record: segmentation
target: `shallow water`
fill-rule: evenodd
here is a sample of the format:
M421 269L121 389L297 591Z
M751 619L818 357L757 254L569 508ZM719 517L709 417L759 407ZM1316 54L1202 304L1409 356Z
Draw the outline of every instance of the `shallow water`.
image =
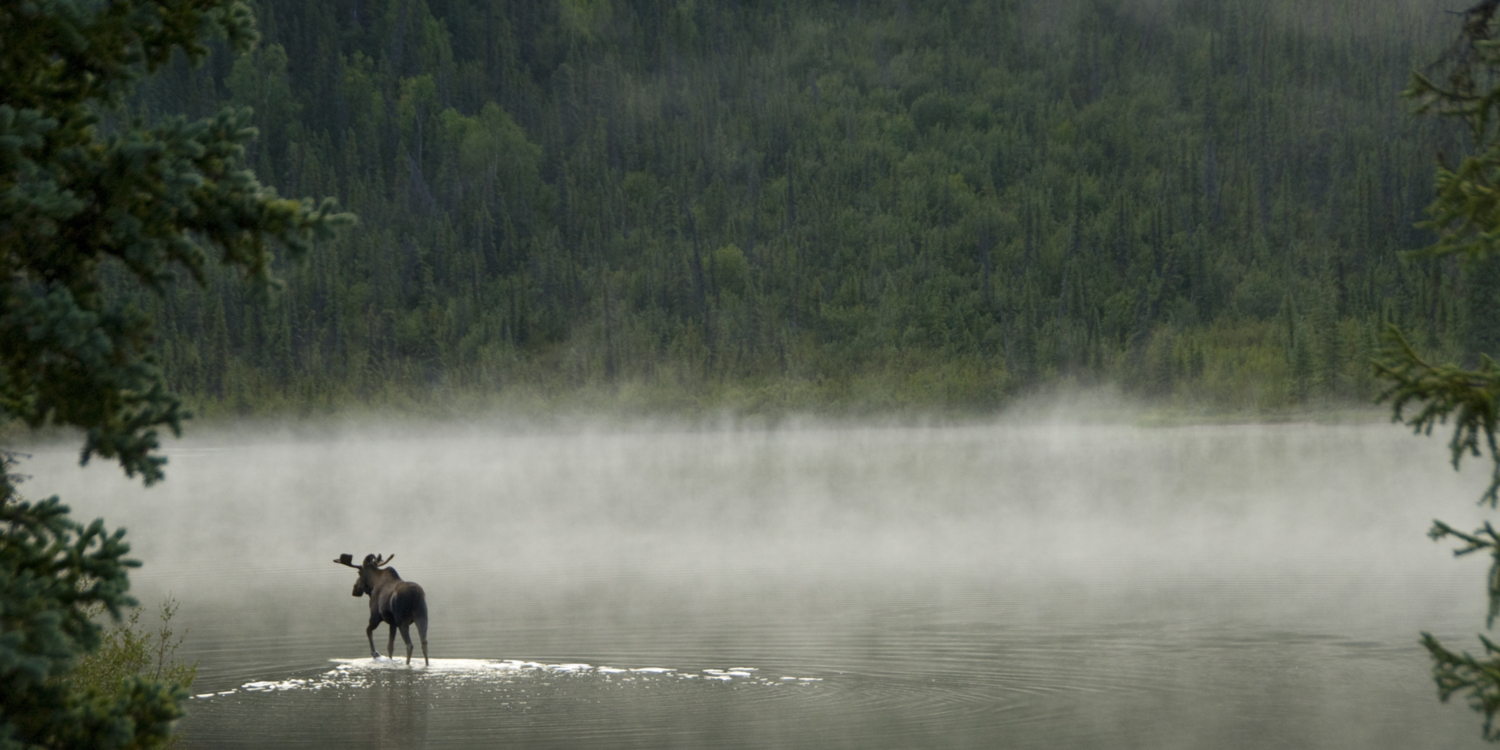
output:
M1357 747L1480 746L1478 718L1464 706L1438 704L1417 632L1426 629L1465 649L1483 624L1483 560L1454 560L1422 535L1435 515L1460 526L1475 522L1484 466L1455 475L1438 440L1415 438L1390 425L1155 428L1053 425L866 429L674 430L654 425L539 430L501 422L456 426L342 426L294 431L199 432L169 447L169 481L144 492L105 465L77 470L75 448L33 448L28 495L61 494L81 515L127 526L141 568L133 590L148 606L171 591L200 673L182 730L190 747L581 747ZM370 660L363 633L368 600L349 597L354 572L329 563L342 553L395 553L394 566L429 592L431 666L406 666L399 636L396 662Z

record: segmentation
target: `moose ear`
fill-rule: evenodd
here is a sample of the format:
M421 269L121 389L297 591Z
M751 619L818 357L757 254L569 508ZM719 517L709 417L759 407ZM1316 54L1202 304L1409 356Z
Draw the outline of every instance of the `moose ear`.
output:
M353 567L351 554L346 553L341 555L338 559L334 560L335 563Z

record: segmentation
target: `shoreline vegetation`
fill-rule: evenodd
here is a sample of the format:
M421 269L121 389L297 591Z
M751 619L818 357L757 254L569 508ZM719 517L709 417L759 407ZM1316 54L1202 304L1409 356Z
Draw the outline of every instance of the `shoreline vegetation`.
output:
M179 658L176 654L189 632L185 630L179 633L173 630L172 621L180 604L169 592L156 608L158 624L144 624L140 621L145 605L130 607L122 619L109 618L102 607L96 607L89 612L90 618L102 628L102 639L98 648L79 657L72 672L67 679L80 689L115 700L128 696L125 687L131 679L137 677L169 684L187 692L196 678L197 662L189 664Z
M1326 395L1290 401L1279 388L1254 388L1242 400L1192 399L1179 394L1152 396L1139 394L1111 383L1086 383L1067 377L1009 393L997 386L983 387L971 378L955 383L937 375L918 374L901 377L857 378L849 382L814 382L784 379L691 384L626 382L562 386L554 384L518 384L492 391L437 388L408 391L393 389L365 396L322 394L309 399L296 392L268 394L254 401L183 399L197 422L326 417L367 414L431 414L440 417L460 417L476 412L539 418L551 413L684 419L725 417L777 421L796 416L865 419L923 417L958 420L989 419L1040 409L1056 410L1079 400L1104 413L1159 414L1162 420L1252 421L1270 422L1346 412L1387 411L1370 399Z
M1110 425L1161 428L1208 426L1293 424L1341 425L1390 424L1390 408L1371 403L1326 401L1270 410L1233 411L1206 404L1153 403L1131 397L1112 387L1085 388L1066 386L1014 397L999 407L987 409L934 409L921 404L897 408L790 406L776 410L748 410L729 404L682 400L669 404L621 399L617 393L589 392L507 394L498 398L473 395L442 400L408 399L390 403L288 408L241 413L221 408L198 412L185 425L185 435L214 441L244 430L288 434L400 429L493 428L506 431L679 430L765 430L815 428L957 427L996 424L1034 425L1043 424ZM76 444L78 436L74 431L53 426L27 431L12 425L0 429L0 441L35 448ZM169 453L174 439L163 435L164 447Z

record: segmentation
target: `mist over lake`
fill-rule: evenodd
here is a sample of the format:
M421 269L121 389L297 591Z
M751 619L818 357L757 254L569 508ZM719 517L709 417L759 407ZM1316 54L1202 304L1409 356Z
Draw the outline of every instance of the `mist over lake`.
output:
M456 424L371 422L238 430L203 426L167 446L169 480L146 491L105 462L80 470L73 443L31 447L23 491L33 499L59 493L79 517L128 528L134 556L146 563L131 579L148 615L169 591L182 605L173 627L190 629L182 653L200 666L181 731L187 747L828 747L1480 747L1480 718L1463 705L1438 703L1418 630L1472 650L1484 619L1484 560L1459 559L1424 535L1434 516L1464 529L1480 522L1485 466L1452 471L1443 444L1386 424L1150 427L1050 423L919 427L789 424L774 428L707 428L643 422L539 427L499 419ZM349 596L355 573L330 562L340 554L394 553L393 568L428 591L432 667L401 663L371 662L364 636L368 600Z

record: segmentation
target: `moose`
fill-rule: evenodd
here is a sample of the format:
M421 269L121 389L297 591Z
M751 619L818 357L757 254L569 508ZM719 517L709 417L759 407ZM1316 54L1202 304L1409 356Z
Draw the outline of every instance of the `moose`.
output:
M393 661L395 636L398 626L406 648L407 656L406 665L410 665L413 647L408 628L415 622L419 633L424 661L429 666L427 642L428 616L424 590L418 584L402 580L394 568L385 567L395 556L383 557L372 554L366 555L361 565L357 566L352 563L352 555L345 553L333 562L359 570L359 576L353 588L352 596L358 597L368 594L370 598L370 618L366 631L373 658L378 660L380 656L374 645L373 632L383 621L390 625L387 651Z

